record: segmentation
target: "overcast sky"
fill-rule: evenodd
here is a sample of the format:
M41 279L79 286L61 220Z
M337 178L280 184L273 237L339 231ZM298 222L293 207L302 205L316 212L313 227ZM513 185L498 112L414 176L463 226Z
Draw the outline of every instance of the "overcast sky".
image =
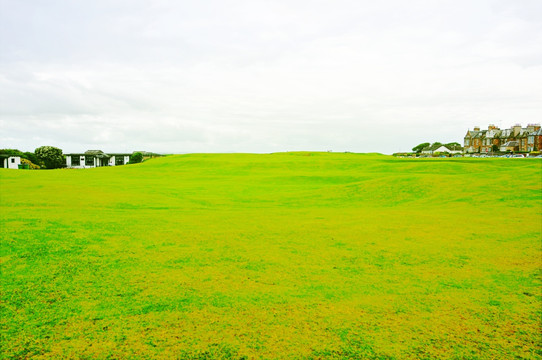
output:
M29 152L42 145L58 146L66 153L97 149L109 152L143 150L167 153L207 152L267 152L301 150L322 150L389 153L409 150L422 141L461 142L467 129L493 123L501 127L542 122L542 0L329 0L246 0L189 1L99 0L0 0L0 148L15 148Z

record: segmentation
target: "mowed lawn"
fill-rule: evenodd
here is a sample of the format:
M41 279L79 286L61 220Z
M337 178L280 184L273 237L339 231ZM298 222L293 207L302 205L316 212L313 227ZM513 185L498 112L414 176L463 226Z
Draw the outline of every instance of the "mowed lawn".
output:
M0 169L1 273L1 354L3 358L218 359L542 359L542 300L541 285L542 239L542 160L533 159L399 159L387 156L345 153L281 153L277 154L198 154L170 156L128 166L80 170L23 171Z

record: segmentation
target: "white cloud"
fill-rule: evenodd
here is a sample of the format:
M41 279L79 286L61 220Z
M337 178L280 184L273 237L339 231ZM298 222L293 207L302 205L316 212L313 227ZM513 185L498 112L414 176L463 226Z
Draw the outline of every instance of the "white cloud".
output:
M242 151L261 152L295 150L377 151L387 153L408 149L422 141L461 141L466 129L478 125L540 122L542 111L542 49L542 20L538 1L368 1L207 1L203 2L139 1L54 2L46 4L36 1L10 2L1 0L0 13L0 86L2 146L31 150L46 143L60 147L69 152L99 147L108 152L141 149L163 152Z

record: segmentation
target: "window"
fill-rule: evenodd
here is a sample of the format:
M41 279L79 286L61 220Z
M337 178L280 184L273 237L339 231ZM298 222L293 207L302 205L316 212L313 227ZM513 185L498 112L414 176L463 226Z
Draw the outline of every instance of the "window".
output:
M124 156L115 156L115 165L124 165Z
M78 156L71 156L71 166L80 166L80 157Z
M88 155L86 156L85 157L85 165L88 166L94 166L94 156L90 156Z
M11 158L11 163L15 163L15 158Z

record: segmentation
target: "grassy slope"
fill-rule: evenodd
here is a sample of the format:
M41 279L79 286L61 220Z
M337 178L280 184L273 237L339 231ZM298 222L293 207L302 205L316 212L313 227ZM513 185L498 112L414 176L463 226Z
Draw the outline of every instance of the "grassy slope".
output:
M250 358L541 358L541 305L542 161L524 159L398 159L376 155L311 153L259 155L229 154L171 156L132 166L86 170L30 171L0 171L1 268L2 294L1 323L3 357L121 357Z

